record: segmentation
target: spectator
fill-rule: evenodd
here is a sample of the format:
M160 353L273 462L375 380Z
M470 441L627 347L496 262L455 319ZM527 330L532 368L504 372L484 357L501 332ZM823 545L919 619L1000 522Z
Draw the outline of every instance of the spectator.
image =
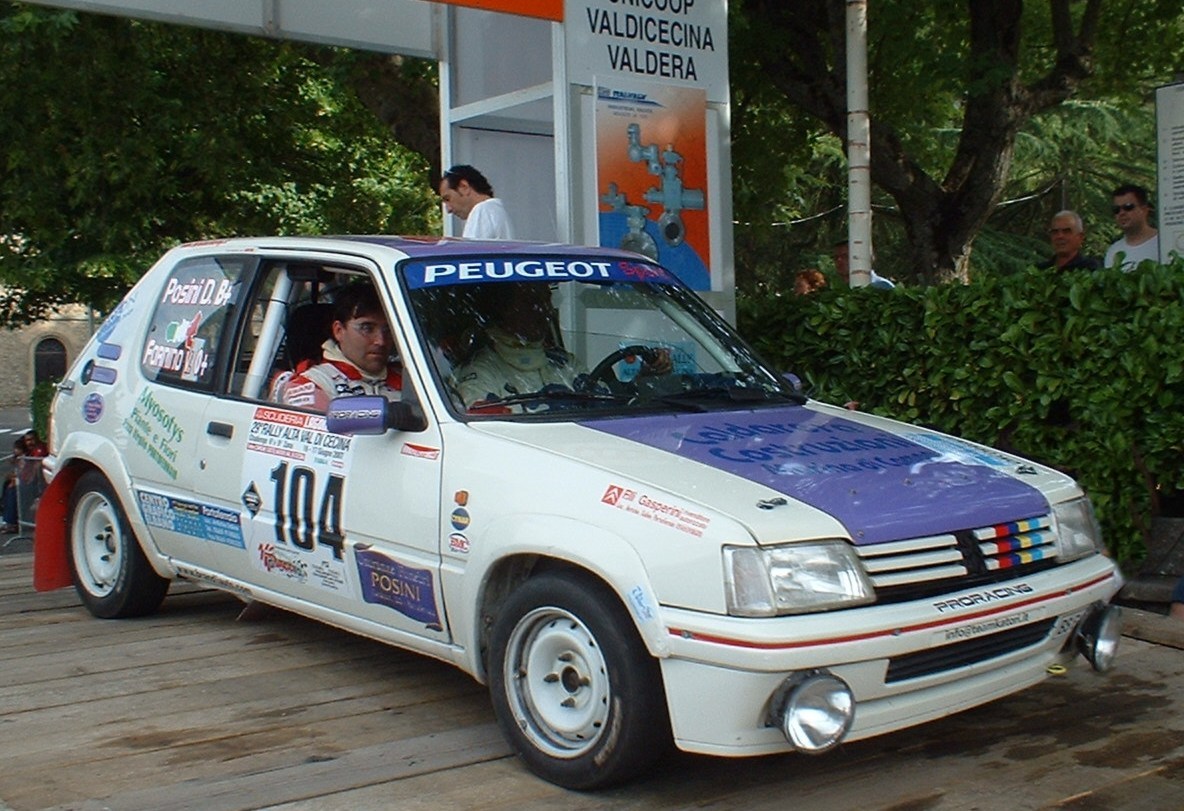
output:
M464 221L462 236L466 238L510 240L514 238L512 228L504 206L500 200L494 197L493 188L483 174L470 165L456 165L443 174L438 188L441 199L447 211Z
M827 281L825 275L819 270L815 268L808 268L797 272L794 279L793 288L795 294L800 295L807 295L823 288L827 287Z
M846 284L850 285L849 250L848 242L844 240L833 244L833 258L836 270ZM869 287L880 289L891 289L895 288L895 283L888 279L877 274L874 269L869 269L870 276Z
M400 365L391 361L395 342L376 290L369 282L350 284L335 295L332 329L332 337L323 342L323 361L293 376L283 389L282 397L285 404L326 411L332 398L348 395L380 394L391 400L401 400L402 378Z
M23 458L25 451L25 441L23 436L13 442L12 455L10 459L10 469L5 478L0 498L3 514L3 526L0 526L0 533L9 534L19 532L18 493L18 481L22 472Z
M1184 620L1184 576L1177 581L1172 593L1170 609L1170 616L1174 618Z
M1096 270L1101 268L1102 264L1096 257L1083 255L1081 249L1084 239L1084 230L1081 217L1075 212L1070 210L1062 210L1053 216L1048 231L1053 254L1049 259L1037 265L1039 269L1074 270Z
M1114 190L1112 212L1124 236L1112 244L1106 252L1104 266L1108 268L1118 266L1128 272L1147 260L1159 263L1159 245L1157 229L1148 224L1151 211L1148 189L1134 184L1124 184Z

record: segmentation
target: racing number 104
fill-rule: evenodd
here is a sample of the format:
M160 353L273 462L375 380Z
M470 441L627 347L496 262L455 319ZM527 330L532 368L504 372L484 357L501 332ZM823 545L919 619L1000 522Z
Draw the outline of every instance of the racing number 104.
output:
M331 548L336 559L343 560L343 535L341 527L342 499L344 479L341 475L330 473L323 489L318 488L316 471L308 467L281 462L271 472L270 478L275 484L274 496L275 512L275 536L277 543L288 544L311 552L317 544ZM319 489L319 507L313 510Z

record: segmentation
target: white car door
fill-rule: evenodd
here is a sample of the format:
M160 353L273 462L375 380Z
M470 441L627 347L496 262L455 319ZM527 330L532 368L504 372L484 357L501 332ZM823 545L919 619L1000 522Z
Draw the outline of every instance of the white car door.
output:
M437 503L441 479L438 432L434 425L419 434L388 433L382 436L350 437L328 433L322 414L266 401L273 357L281 343L273 338L286 319L274 313L276 306L291 312L301 301L300 281L288 279L284 262L265 263L266 282L256 286L256 303L242 310L246 322L229 394L210 401L197 442L194 487L210 510L208 525L227 537L211 569L262 588L345 614L356 628L374 632L371 624L445 642L449 637L439 585L440 537ZM326 273L337 274L365 269L344 267L337 261ZM406 370L405 396L410 396L414 370ZM395 325L396 342L405 347L405 334ZM409 454L408 447L429 449Z

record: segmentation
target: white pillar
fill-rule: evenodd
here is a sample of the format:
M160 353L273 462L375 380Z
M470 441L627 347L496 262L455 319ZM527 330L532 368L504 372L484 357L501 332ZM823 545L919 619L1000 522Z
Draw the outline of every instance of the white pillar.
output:
M847 113L849 212L849 231L848 235L850 280L851 287L867 286L871 282L872 235L871 185L870 162L871 151L867 83L867 0L848 0L846 8Z

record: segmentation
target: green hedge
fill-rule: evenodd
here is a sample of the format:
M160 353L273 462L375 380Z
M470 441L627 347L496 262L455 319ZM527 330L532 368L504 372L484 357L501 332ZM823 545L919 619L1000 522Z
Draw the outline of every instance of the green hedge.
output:
M925 425L1041 461L1074 475L1093 499L1112 554L1128 565L1144 557L1152 517L1178 499L1184 480L1184 261L1161 267L1146 263L1136 272L1057 273L1035 270L958 285L916 289L829 289L801 298L789 292L740 299L737 314L742 333L774 364L801 377L812 397L831 402L858 401L863 410Z

